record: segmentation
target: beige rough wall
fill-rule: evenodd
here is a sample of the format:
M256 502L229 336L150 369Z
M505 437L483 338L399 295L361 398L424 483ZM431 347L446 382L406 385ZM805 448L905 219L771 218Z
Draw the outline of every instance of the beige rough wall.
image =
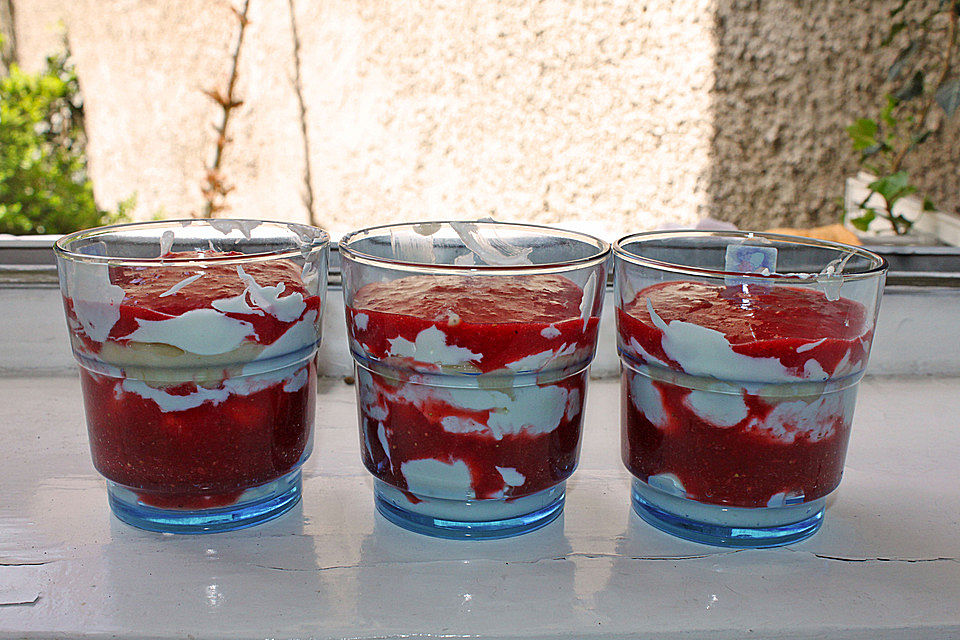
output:
M610 235L672 221L690 224L706 213L710 126L708 89L712 81L712 0L680 0L642 5L632 0L573 2L567 0L403 3L374 0L296 1L315 208L320 223L335 230L401 219L492 216L506 220L561 221ZM86 101L95 192L104 205L137 193L139 217L188 214L201 208L200 182L214 145L210 124L217 112L200 90L225 84L236 26L224 5L211 1L31 0L17 4L22 59L36 65L57 39L50 36L57 21L66 26ZM287 0L251 0L250 25L240 58L239 95L245 100L228 129L232 141L224 160L224 172L235 188L228 198L229 215L307 219L302 197L304 156L293 83L292 40Z
M707 92L712 71L709 41L709 1L685 0L648 12L635 2L516 2L421 3L414 11L409 3L369 2L347 18L357 26L354 54L340 92L346 104L310 121L318 140L334 124L321 154L321 173L335 178L321 186L324 204L363 216L395 219L485 216L605 226L611 230L654 225L673 216L688 222L704 211L705 184L697 184L708 159L710 127ZM707 46L680 59L675 55L676 42L706 40ZM330 82L314 83L307 103L313 105L329 91ZM323 43L316 33L305 49L315 52ZM323 68L324 54L311 60L315 68Z
M336 231L392 220L483 216L576 226L612 237L665 224L691 224L707 214L749 227L833 222L844 176L856 169L842 127L875 104L878 22L897 1L803 0L515 0L391 2L376 0L250 0L250 21L240 58L237 92L244 102L232 115L223 169L232 190L225 215L307 221L304 142L295 87L290 5L298 27L314 211L319 224ZM19 59L33 69L68 33L86 102L92 173L99 202L107 206L136 192L139 218L188 215L201 210L203 170L213 154L217 108L201 91L225 85L238 26L226 3L212 0L13 0ZM956 130L928 181L946 206L960 205Z

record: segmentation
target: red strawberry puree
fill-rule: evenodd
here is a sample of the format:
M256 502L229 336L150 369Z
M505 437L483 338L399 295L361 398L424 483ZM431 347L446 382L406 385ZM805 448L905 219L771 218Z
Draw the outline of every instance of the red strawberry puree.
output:
M184 509L224 506L234 503L246 489L272 481L295 469L307 457L315 405L315 364L311 353L318 335L313 325L320 314L320 298L306 293L298 266L289 262L250 262L241 266L215 261L202 264L110 267L109 283L123 289L118 318L104 341L93 340L80 322L73 299L65 299L68 321L81 361L81 377L94 466L105 477L136 492L141 502L158 507ZM202 258L237 255L208 252ZM190 257L198 255L178 253L164 257ZM224 343L222 337L233 332L234 340ZM207 317L197 318L195 311L203 310ZM194 334L193 343L179 342ZM283 282L283 291L272 288Z
M830 302L821 291L788 287L727 287L691 282L666 282L645 288L617 314L621 346L629 366L624 367L622 399L623 461L634 476L671 493L706 503L743 507L778 506L817 499L831 492L840 481L855 396L855 374L863 370L872 332L866 329L865 308L859 303L843 298Z
M412 503L415 495L454 499L514 498L539 492L565 480L576 467L581 434L586 368L592 356L598 317L581 318L582 289L571 281L558 275L530 275L510 277L414 276L361 287L346 314L354 350L360 360L358 394L361 411L362 458L367 468L379 479L406 492Z

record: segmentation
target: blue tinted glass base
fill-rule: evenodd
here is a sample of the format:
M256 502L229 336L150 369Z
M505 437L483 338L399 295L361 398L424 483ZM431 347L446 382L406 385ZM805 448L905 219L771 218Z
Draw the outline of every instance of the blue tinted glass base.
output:
M301 472L299 468L276 480L244 491L236 502L230 506L205 509L166 509L143 504L134 491L107 480L108 499L111 509L118 519L135 527L155 532L189 534L214 533L245 528L274 519L292 508L300 500L302 492Z
M391 522L410 531L435 537L451 539L491 539L511 537L527 533L545 526L556 519L563 511L565 495L565 482L535 494L509 500L453 500L411 495L377 480L374 489L376 507L381 515Z
M706 504L668 494L652 487L635 478L631 492L633 509L645 522L669 534L695 542L717 546L740 548L758 548L782 546L808 538L820 528L823 518L825 498L790 506L778 507L740 508Z

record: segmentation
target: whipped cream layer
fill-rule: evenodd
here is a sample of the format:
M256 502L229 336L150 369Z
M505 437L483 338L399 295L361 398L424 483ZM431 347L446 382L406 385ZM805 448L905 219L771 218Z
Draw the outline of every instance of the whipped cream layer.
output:
M299 268L289 261L230 262L234 254L209 252L169 254L157 265L100 267L98 284L70 288L64 302L75 353L80 363L94 464L105 477L135 490L146 504L177 508L206 507L232 503L243 489L273 480L301 464L308 457L315 401L315 354L320 338L320 296L309 294L301 281Z
M830 300L820 291L787 287L723 287L694 282L667 282L645 288L618 310L619 345L623 361L624 462L636 477L672 494L708 503L745 507L759 507L782 503L787 495L794 502L820 499L838 485L856 398L856 385L864 369L872 337L862 305L843 298Z
M443 375L416 375L399 378L379 367L377 372L358 366L357 387L360 414L363 460L372 473L386 482L417 495L450 499L495 499L527 495L557 484L572 473L578 457L586 376L586 370L550 384L538 385L535 375L517 376L494 381L491 376L475 376L471 386L450 386ZM432 471L445 470L435 478L425 477Z
M873 332L866 327L865 309L858 302L841 298L831 302L820 290L783 287L725 287L693 282L669 282L648 287L618 309L619 345L621 352L639 362L667 367L692 375L747 382L768 383L800 381L825 381L861 372L865 367Z
M296 264L283 262L242 264L196 262L181 267L178 260L149 267L112 267L108 274L97 264L101 278L109 276L109 285L81 286L65 300L74 348L79 360L91 370L114 376L130 375L152 385L181 381L188 370L202 384L235 376L264 375L310 358L320 341L320 298L303 290ZM233 255L208 252L201 254L168 254L170 258L214 259ZM76 278L81 284L89 278Z
M414 276L367 286L358 291L346 312L352 351L358 365L357 387L364 463L381 480L414 496L463 500L512 498L533 494L562 482L575 468L579 449L586 371L595 349L598 318L583 311L594 306L575 283L557 275L535 275L511 277Z

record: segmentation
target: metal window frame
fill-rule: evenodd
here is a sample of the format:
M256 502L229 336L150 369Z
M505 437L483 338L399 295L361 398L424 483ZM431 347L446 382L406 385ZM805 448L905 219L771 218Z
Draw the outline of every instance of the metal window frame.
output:
M903 246L868 245L867 248L883 256L890 265L886 282L886 286L935 287L960 288L960 247L907 245ZM55 259L52 247L58 236L25 236L0 238L0 287L54 287L58 285ZM330 257L329 286L340 285L340 257L335 243L330 244Z

